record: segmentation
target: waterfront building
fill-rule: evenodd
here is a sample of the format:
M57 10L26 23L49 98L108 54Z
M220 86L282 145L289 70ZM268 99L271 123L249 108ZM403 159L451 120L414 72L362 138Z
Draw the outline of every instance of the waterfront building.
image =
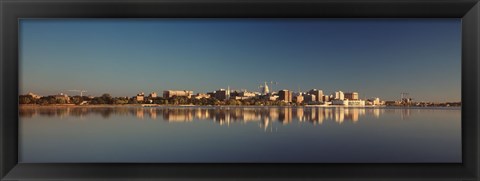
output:
M307 103L316 102L317 100L315 95L311 94L305 94L303 95L304 99L304 102Z
M349 100L348 102L348 106L365 106L365 101L363 100Z
M207 98L207 99L211 97L211 95L207 93L208 94L198 93L193 97L196 99L198 99Z
M369 104L374 105L381 105L381 102L379 98L370 98L372 99L368 99Z
M385 105L390 106L396 106L401 105L401 102L397 101L385 101Z
M229 91L224 89L220 89L220 90L215 91L215 97L218 101L219 100L223 101L228 99L229 97Z
M365 101L361 100L350 100L346 99L342 100L336 99L334 100L332 100L332 105L336 105L351 106L365 106Z
M191 98L192 94L193 96L193 91L181 90L167 90L163 92L163 97L166 98L170 98L174 96L181 96Z
M52 96L57 100L64 100L66 104L67 103L70 101L70 97L68 97L68 95L63 93L59 93L59 94Z
M270 91L269 92L269 88L266 81L265 83L264 81L264 85L260 87L262 88L261 89L262 95L267 95Z
M214 98L215 96L215 91L211 92L207 92L206 94L210 96L208 97Z
M329 102L330 100L330 96L326 95L324 95L322 99L324 103L325 102Z
M335 91L335 95L334 99L337 100L344 100L344 93L341 91L337 91L336 93Z
M292 102L292 92L288 90L280 90L278 94L279 96L279 100L286 102Z
M230 97L236 100L244 100L252 98L256 96L258 96L253 92L249 92L245 90L244 91L238 92L239 91L235 91L231 93L230 92Z
M315 100L313 101L322 102L323 102L322 97L323 99L323 91L321 90L313 89L308 92L308 93L312 95L315 95Z
M230 89L230 88L231 87L227 86L226 98L227 100L230 99L230 93L231 95Z
M349 92L351 93L346 93L344 94L345 98L345 99L352 100L358 100L359 98L359 96L357 92Z
M149 97L152 98L157 98L157 93L155 92L151 92L153 93L150 93Z
M240 92L236 90L231 92L230 93L230 97L238 97L240 93Z
M304 100L304 96L300 94L300 95L295 96L294 99L295 97L295 102L298 103L302 103Z
M230 98L233 98L231 99L240 100L244 100L252 98L252 97L237 96L236 96Z
M244 92L240 92L239 91L238 96L243 97L254 97L257 95L253 92L243 91Z
M43 96L40 96L36 94L30 92L26 95L29 96L30 96L34 99L39 99Z
M275 101L279 99L279 96L277 95L270 95L269 97L268 95L268 100L273 101Z
M145 100L145 95L142 91L141 93L137 94L135 98L137 100L135 101L141 102Z

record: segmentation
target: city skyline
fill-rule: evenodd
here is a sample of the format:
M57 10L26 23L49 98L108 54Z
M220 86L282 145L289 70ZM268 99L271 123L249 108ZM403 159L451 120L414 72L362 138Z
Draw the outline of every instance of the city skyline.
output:
M245 89L252 91L258 91L257 87L264 81L274 81L279 83L270 88L276 91L283 89L307 91L311 89L322 89L326 95L341 89L347 92L360 92L360 98L380 97L385 100L397 100L402 92L408 92L416 101L460 101L461 80L460 37L460 19L397 19L393 20L375 19L339 19L287 20L263 19L257 20L235 19L230 20L202 19L106 20L61 20L21 19L20 26L20 94L31 92L43 95L51 95L63 92L73 96L77 93L64 91L75 89L88 91L87 95L100 95L107 92L115 96L131 96L141 92L160 92L164 90L191 90L195 93L205 93L229 86L232 90Z

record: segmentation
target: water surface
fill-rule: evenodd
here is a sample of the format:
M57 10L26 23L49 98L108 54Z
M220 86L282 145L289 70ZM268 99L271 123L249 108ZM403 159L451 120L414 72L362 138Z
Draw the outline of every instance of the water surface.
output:
M19 160L24 163L119 162L153 162L212 163L239 162L270 163L291 162L340 163L408 163L461 162L461 108L371 108L249 107L162 107L146 108L129 106L119 107L20 107Z

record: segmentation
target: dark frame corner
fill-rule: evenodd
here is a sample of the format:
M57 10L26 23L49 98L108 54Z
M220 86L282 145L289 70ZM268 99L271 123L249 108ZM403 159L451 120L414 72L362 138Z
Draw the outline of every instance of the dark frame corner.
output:
M12 180L73 179L77 180L90 179L108 180L161 179L167 180L176 179L206 179L285 180L309 179L316 180L332 179L351 180L369 179L384 180L463 180L472 181L480 179L479 141L480 87L480 5L479 0L314 0L293 1L289 0L177 0L145 0L137 2L133 0L43 0L34 1L27 0L0 0L0 180ZM211 18L215 17L242 18L305 18L309 17L322 18L462 18L462 136L463 164L288 164L144 164L18 164L18 106L18 18L159 18L162 17L188 17ZM273 173L268 175L263 173Z

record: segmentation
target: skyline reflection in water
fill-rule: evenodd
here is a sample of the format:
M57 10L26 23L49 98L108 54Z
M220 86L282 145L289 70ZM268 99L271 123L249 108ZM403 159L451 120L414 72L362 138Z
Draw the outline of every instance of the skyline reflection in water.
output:
M333 107L326 108L322 107L202 107L198 106L192 107L173 107L145 107L123 106L121 107L64 107L60 109L49 107L22 107L19 111L20 118L33 118L37 116L56 117L84 117L91 114L96 115L101 115L102 118L107 119L113 115L128 116L134 116L139 119L143 119L148 118L154 120L161 119L168 122L189 122L194 120L213 120L221 124L232 122L267 121L277 121L286 124L291 123L293 118L303 123L305 121L315 123L322 124L324 120L333 120L340 124L346 121L357 122L361 116L370 115L378 119L382 113L400 113L402 121L408 118L412 111L416 111L416 109L400 109L396 108L392 109L377 108Z
M117 107L21 107L19 112L20 120L20 161L25 162L154 162L300 162L348 162L461 162L460 108L377 108L311 107L220 107L201 106L185 107L178 106L152 107L119 106ZM271 137L264 133L272 133Z

